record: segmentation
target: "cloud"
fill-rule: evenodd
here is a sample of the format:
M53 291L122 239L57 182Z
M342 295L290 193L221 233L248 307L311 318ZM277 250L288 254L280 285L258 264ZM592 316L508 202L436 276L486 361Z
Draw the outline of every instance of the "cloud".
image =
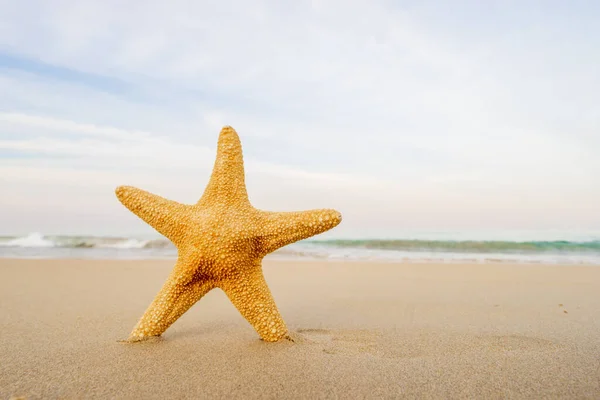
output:
M109 162L113 166L130 167L134 165L155 168L166 165L172 169L183 168L192 169L201 166L205 168L212 166L216 149L203 146L184 145L174 142L167 137L141 131L132 131L111 127L77 123L73 121L15 113L0 113L0 128L10 132L11 127L24 128L20 133L35 131L36 137L24 140L15 139L0 141L0 149L36 154L53 157L67 156L90 162L98 161ZM361 178L356 176L327 173L314 173L307 171L250 159L245 161L250 170L287 178L299 178L324 181L328 183L338 183L355 184ZM65 136L64 138L54 138L53 136ZM84 136L83 140L77 136Z

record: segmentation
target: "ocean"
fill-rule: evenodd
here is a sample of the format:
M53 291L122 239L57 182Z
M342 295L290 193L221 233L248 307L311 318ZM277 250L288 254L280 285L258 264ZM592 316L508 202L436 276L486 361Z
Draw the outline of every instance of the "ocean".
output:
M289 245L267 256L267 258L291 259L394 262L491 263L531 263L600 265L600 232L566 233L541 231L543 232L505 232L470 234L455 232L407 233L396 239L335 239L321 240L309 239ZM175 247L165 238L51 235L32 233L22 236L0 236L0 258L41 258L116 259L175 259L177 255Z

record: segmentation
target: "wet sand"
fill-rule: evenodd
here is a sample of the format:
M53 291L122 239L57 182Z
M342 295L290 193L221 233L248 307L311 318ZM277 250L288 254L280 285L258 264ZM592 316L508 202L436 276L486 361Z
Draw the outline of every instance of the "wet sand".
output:
M126 338L170 272L173 261L12 260L2 259L0 265L0 398L247 398L600 398L600 267L486 264L395 264L287 261L265 261L264 272L282 314L296 342L264 343L220 290L213 290L172 326L159 340L125 345L116 341Z

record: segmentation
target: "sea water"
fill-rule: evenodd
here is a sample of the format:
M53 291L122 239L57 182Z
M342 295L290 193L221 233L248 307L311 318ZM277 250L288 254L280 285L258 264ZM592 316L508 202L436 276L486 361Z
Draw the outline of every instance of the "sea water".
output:
M405 233L397 238L369 239L337 239L319 240L313 238L288 245L271 254L266 258L360 261L415 262L531 263L570 264L591 264L600 265L600 232L531 232L494 232L484 233L438 232ZM23 236L0 236L0 257L29 258L129 259L174 259L177 255L176 249L167 239L160 237L149 238L133 237L49 235L33 233Z

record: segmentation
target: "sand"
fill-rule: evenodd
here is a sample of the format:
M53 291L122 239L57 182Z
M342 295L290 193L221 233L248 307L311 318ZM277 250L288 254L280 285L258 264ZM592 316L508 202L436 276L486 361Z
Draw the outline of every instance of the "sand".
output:
M486 264L398 264L265 261L264 273L286 322L297 342L264 343L219 290L212 291L164 333L162 340L124 345L116 340L125 339L170 272L172 261L15 260L0 259L0 398L170 398L600 398L600 267Z

